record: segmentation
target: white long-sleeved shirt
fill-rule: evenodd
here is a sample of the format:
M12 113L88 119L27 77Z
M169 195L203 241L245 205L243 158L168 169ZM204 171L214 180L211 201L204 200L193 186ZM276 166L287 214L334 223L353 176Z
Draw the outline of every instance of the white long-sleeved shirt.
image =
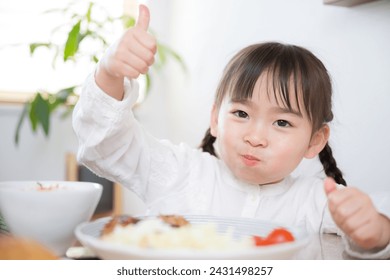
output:
M221 160L209 154L183 144L175 145L165 140L158 140L145 131L135 118L131 109L138 97L138 83L126 80L124 100L120 101L114 99L105 93L96 85L93 75L89 75L73 114L73 126L79 140L78 160L98 175L120 183L134 192L145 202L148 214L202 214L207 215L256 218L290 226L305 228L309 232L341 233L333 221L329 213L322 178L312 177L305 178L289 176L279 183L268 185L253 185L239 181ZM379 252L362 252L348 241L346 249L350 255L368 258L390 258L390 246Z

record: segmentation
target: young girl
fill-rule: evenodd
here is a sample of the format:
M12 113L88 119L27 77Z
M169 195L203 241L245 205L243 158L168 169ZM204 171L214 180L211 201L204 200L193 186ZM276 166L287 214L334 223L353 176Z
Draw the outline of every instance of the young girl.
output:
M323 64L310 52L300 47L275 43L266 43L249 46L238 53L227 66L219 85L211 115L210 126L201 145L202 150L191 148L183 144L176 146L167 141L156 139L147 133L134 118L131 108L137 99L138 86L135 80L141 73L146 73L153 60L156 49L156 42L153 36L147 32L149 21L149 10L144 6L140 6L139 18L135 27L126 31L117 43L109 48L99 64L95 74L88 77L80 99L74 111L73 125L80 142L78 157L79 161L101 176L120 183L134 192L147 204L148 214L200 214L249 217L302 227L311 232L330 232L346 235L348 254L368 258L390 258L390 219L376 209L367 195L355 188L341 186L346 184L337 166L328 143L330 133L328 124L333 118L331 107L331 81ZM304 158L312 158L318 155L329 178L324 180L316 177L294 178L290 174Z

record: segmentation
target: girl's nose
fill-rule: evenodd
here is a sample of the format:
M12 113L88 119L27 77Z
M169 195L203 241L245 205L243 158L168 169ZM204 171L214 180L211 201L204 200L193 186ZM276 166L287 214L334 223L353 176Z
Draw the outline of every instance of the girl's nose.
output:
M244 137L244 141L254 147L259 147L257 146L266 147L268 144L268 142L266 129L259 127L251 127L247 132Z

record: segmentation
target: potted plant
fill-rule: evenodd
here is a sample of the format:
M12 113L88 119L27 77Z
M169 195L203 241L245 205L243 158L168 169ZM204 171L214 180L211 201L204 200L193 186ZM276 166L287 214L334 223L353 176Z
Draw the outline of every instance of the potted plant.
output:
M104 34L108 34L110 29L119 24L125 29L135 25L135 18L128 15L123 15L119 17L113 17L106 13L104 13L104 9L96 3L89 2L85 9L75 8L77 1L74 1L64 8L47 11L46 13L57 13L65 16L70 20L64 25L53 28L53 34L67 30L67 35L63 42L55 43L52 39L45 42L33 42L29 44L30 56L39 48L46 48L52 51L53 55L52 62L53 70L58 63L75 63L82 57L88 57L91 62L97 64L102 51L108 47L110 43ZM22 125L27 118L30 122L31 128L34 134L40 127L47 137L50 132L50 120L53 113L65 108L61 114L64 117L69 116L78 98L78 92L81 86L80 84L76 84L60 89L56 92L45 92L39 91L34 93L33 98L25 103L16 128L14 141L17 146L19 140L19 136ZM155 61L148 74L144 75L145 87L145 93L148 93L152 85L153 75L165 66L170 59L178 63L185 69L185 65L181 57L170 47L157 41L157 46L158 50L156 56ZM98 43L102 46L98 51L83 52L81 47L86 41ZM103 17L94 17L97 11L103 11Z

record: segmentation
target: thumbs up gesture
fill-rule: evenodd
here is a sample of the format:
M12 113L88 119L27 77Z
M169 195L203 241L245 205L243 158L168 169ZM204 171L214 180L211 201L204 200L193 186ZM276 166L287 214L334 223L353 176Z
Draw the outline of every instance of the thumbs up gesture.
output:
M382 248L389 244L390 240L390 220L386 217L378 212L377 211L368 195L356 188L348 187L341 189L336 189L336 184L333 179L327 178L324 183L325 191L328 197L328 204L330 212L335 222L342 231L359 246L365 249Z
M125 31L116 43L109 47L99 63L95 78L96 82L105 92L121 101L123 94L123 78L135 79L141 74L147 74L149 67L154 63L154 56L157 49L157 45L155 37L147 32L149 26L150 16L149 9L143 5L139 5L139 15L135 26Z

